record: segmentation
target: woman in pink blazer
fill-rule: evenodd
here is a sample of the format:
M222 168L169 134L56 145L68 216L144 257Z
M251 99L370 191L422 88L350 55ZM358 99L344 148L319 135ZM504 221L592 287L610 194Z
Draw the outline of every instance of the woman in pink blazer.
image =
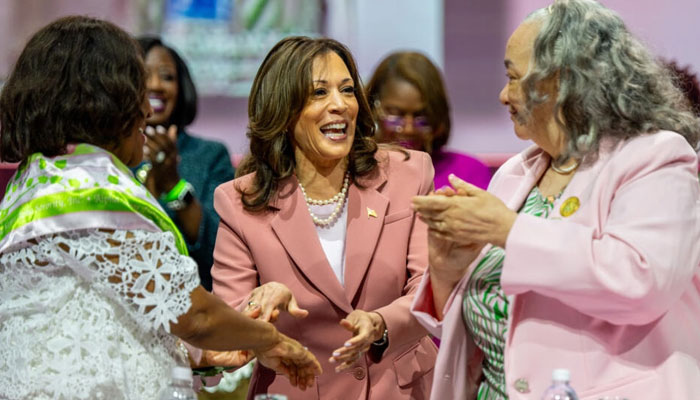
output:
M251 152L239 169L239 178L216 189L214 203L221 220L216 242L212 272L214 293L231 305L250 312L260 309L260 319L275 321L278 329L308 347L321 361L324 372L316 379L316 387L301 393L269 369L258 365L251 382L249 396L259 393L283 393L291 399L420 399L429 397L436 350L427 333L409 312L413 294L427 265L427 226L416 218L410 204L413 196L426 194L432 189L433 171L429 155L419 152L378 149L373 139L374 126L352 56L344 46L334 40L293 37L282 40L269 53L256 76L249 99Z
M434 376L432 398L538 399L550 383L554 368L568 368L580 399L597 400L606 396L634 399L699 399L700 395L700 190L696 176L699 121L682 100L669 75L629 33L618 16L592 0L566 0L534 13L519 26L508 41L505 60L508 82L499 95L502 103L509 108L517 135L536 144L508 161L496 174L487 192L452 177L452 188L414 199L415 208L429 227L430 266L422 281L411 308L418 319L442 341Z

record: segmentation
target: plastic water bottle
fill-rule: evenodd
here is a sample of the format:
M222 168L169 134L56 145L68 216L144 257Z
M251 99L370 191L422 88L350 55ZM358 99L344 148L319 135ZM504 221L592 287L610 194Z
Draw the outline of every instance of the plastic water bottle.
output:
M542 400L579 400L573 388L569 385L570 373L568 369L555 369L552 374L552 384L545 392L542 397Z
M165 388L161 394L160 400L198 400L192 385L193 382L191 369L187 367L176 366L172 368L170 385Z

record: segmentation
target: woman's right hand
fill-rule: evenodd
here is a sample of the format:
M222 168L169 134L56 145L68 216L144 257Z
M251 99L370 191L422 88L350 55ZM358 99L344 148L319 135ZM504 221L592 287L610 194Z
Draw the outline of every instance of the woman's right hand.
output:
M274 323L278 318L280 311L286 311L295 318L303 318L308 315L308 311L299 307L295 298L291 291L283 284L278 282L269 282L254 289L249 296L244 312L250 312L259 306L260 310L260 314L256 319Z
M428 238L429 260L431 279L439 279L452 285L456 284L463 276L471 263L479 254L484 245L480 243L475 243L465 244L445 239L443 235L433 231L429 231Z
M313 386L314 382L316 376L322 374L322 369L315 356L298 342L278 332L279 340L272 346L262 349L257 349L253 350L259 362L266 367L271 369L278 373L282 373L288 377L292 385L302 390Z

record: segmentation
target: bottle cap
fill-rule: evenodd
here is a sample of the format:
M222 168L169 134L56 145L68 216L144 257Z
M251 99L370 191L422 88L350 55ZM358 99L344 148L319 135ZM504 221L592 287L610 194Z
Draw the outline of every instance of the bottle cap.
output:
M560 368L558 369L554 369L552 373L552 380L555 381L561 381L568 382L570 379L570 371L567 369Z
M177 367L173 367L171 374L172 379L181 380L192 382L192 371L191 369L186 367L176 366Z

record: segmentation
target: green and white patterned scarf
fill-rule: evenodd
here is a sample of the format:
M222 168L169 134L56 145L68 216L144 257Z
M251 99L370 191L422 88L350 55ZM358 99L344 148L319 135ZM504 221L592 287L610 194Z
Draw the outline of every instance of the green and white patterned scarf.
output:
M98 229L164 231L173 232L179 252L187 256L187 248L182 235L148 190L139 182L122 162L106 150L87 144L69 145L67 154L48 158L36 152L21 164L17 172L7 185L5 196L0 204L0 253L6 251L9 247L41 236L81 229Z

